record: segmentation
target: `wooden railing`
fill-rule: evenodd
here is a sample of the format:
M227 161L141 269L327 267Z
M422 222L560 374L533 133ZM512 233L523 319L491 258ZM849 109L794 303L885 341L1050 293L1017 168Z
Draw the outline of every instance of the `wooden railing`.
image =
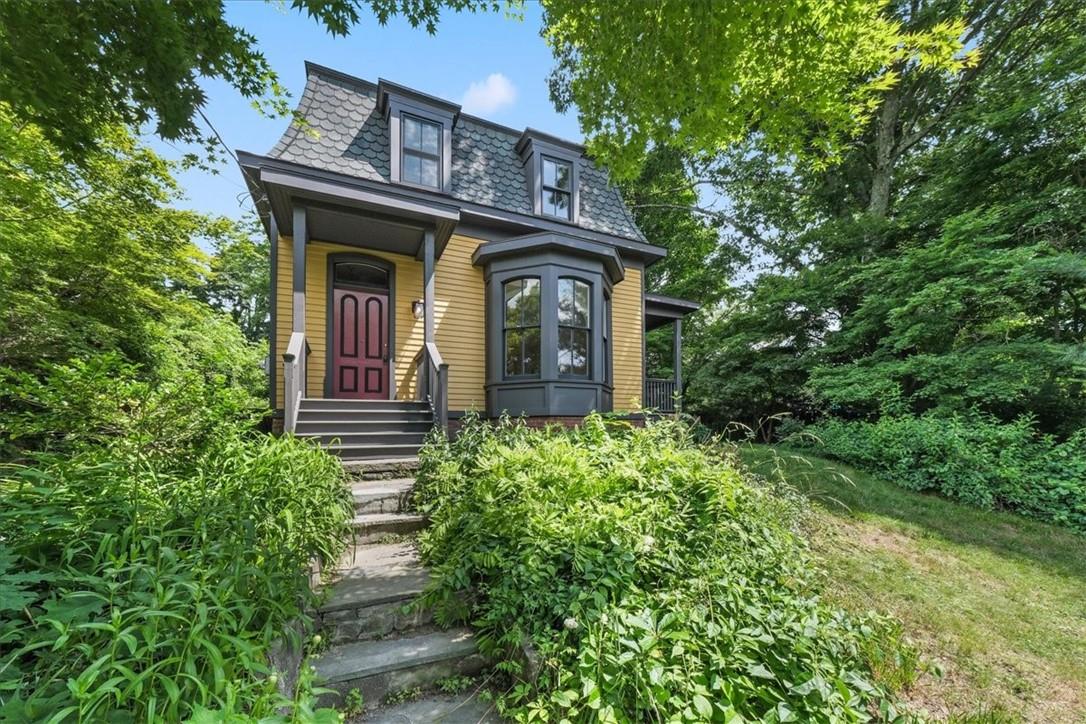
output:
M649 378L645 379L644 401L644 408L666 413L673 413L676 409L676 384L674 379Z
M416 399L428 401L438 427L446 434L448 429L448 364L444 363L436 344L427 341L414 358L416 374Z
M284 387L284 432L294 432L301 401L305 394L307 358L310 351L303 332L295 332L291 335L286 351L283 355Z

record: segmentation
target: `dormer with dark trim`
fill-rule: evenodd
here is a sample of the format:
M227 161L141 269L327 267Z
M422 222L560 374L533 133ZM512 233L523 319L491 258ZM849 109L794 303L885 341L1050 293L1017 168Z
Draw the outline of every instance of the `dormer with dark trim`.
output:
M580 223L580 161L584 151L584 146L529 128L522 134L516 146L516 150L524 165L534 213L539 216L556 219L576 224Z
M451 186L452 150L453 129L460 115L461 106L382 79L378 83L378 107L388 124L390 143L390 182L447 194Z

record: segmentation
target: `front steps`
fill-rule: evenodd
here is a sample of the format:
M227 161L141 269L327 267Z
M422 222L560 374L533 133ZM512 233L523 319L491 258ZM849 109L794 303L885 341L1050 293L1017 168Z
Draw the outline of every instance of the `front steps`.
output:
M470 629L437 630L433 625L431 613L408 605L423 591L429 579L412 540L404 538L424 528L427 519L410 511L410 494L415 479L409 476L417 460L394 458L346 462L344 466L355 479L350 486L355 503L356 543L335 569L336 579L318 613L322 633L332 645L314 661L320 685L336 693L322 697L322 704L339 704L355 688L363 695L367 712L361 721L422 721L413 718L424 702L412 701L382 708L387 697L408 690L431 687L442 678L478 674L485 666ZM450 714L425 721L459 722L458 717L476 708L448 707Z
M316 440L330 452L346 460L409 459L416 456L433 424L432 412L427 402L376 400L358 400L307 398L301 401L294 433L298 436Z

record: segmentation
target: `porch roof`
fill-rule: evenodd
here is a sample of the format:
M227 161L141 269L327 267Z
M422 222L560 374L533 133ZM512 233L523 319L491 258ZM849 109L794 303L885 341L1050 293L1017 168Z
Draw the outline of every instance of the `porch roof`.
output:
M647 293L643 295L645 311L645 330L649 331L673 322L699 309L702 304L692 301L663 295Z

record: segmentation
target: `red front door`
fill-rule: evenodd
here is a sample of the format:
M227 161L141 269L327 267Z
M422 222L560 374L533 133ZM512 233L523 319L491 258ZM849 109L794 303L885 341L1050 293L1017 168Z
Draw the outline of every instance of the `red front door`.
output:
M388 294L341 288L334 288L333 293L333 322L332 389L334 398L373 399L389 399Z

